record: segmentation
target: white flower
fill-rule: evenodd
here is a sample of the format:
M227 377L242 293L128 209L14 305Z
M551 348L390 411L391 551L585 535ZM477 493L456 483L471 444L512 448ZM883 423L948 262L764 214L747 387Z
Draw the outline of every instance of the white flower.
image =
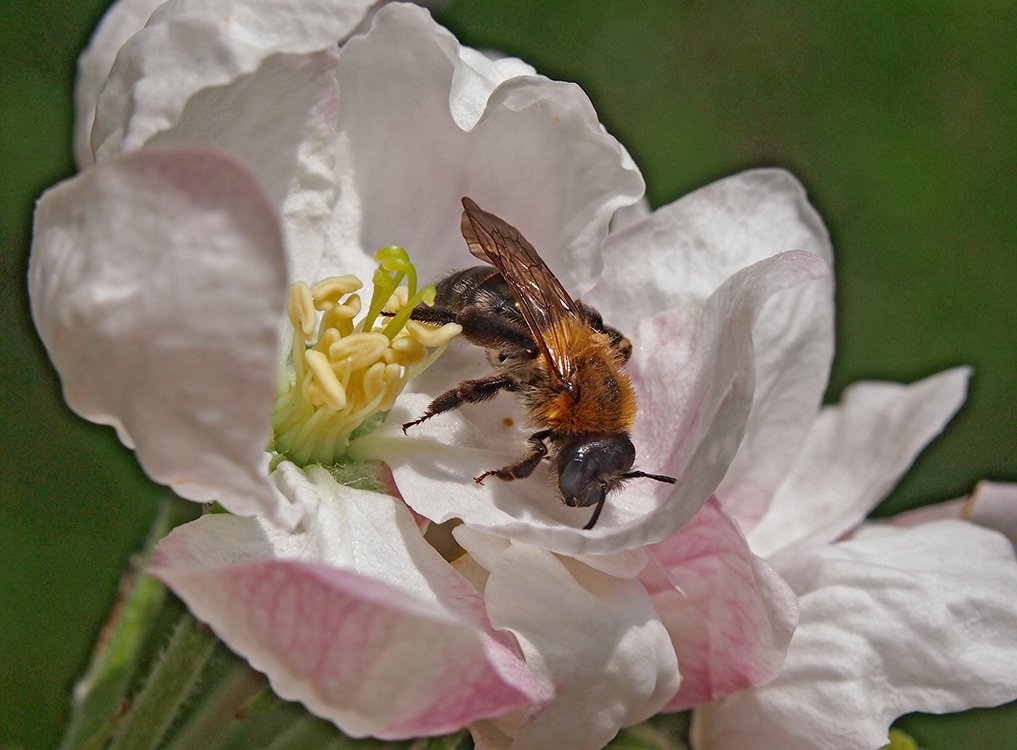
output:
M743 525L752 550L766 558L797 596L800 620L778 675L769 684L731 694L696 711L693 723L694 747L721 750L746 746L800 750L808 748L872 749L884 746L891 721L911 711L939 713L999 704L1017 698L1017 644L1011 636L1017 627L1017 572L1012 545L1001 535L962 520L957 503L905 515L895 524L863 524L864 519L894 485L926 443L938 433L963 401L968 372L958 368L907 387L880 383L860 383L847 390L842 405L824 408L809 426L799 452L778 481L763 489L771 498L761 506L756 492L742 493L735 484L721 499L726 509ZM967 504L966 516L1012 534L1016 496L1002 489L985 488L990 496L982 506Z
M793 178L777 170L750 171L706 188L648 216L638 208L643 179L623 148L605 132L578 86L547 80L516 59L492 61L461 45L419 8L395 5L379 10L368 31L360 26L371 3L267 0L221 4L127 0L114 6L80 64L76 150L83 173L46 193L39 202L30 270L32 311L72 408L88 419L114 426L150 475L192 501L218 500L232 515L209 515L172 533L158 548L153 568L229 645L266 673L279 695L299 700L350 734L395 738L438 734L469 725L480 747L601 747L624 725L766 682L778 673L798 618L795 595L774 568L751 552L735 520L761 536L785 503L777 490L804 455L823 454L815 422L832 352L830 249L824 227ZM408 249L429 282L469 262L459 231L459 200L466 195L521 228L572 294L594 305L635 343L630 370L641 408L632 433L640 469L679 478L675 486L637 480L611 495L598 526L583 532L589 511L563 507L542 477L476 487L473 475L511 462L524 443L523 415L511 397L441 415L405 437L398 425L419 415L431 397L488 367L475 347L454 346L395 403L383 425L354 439L337 466L286 459L302 425L280 419L279 390L306 382L313 406L342 410L350 385L300 347L328 333L314 325L353 299L328 296L315 282L341 274L370 275L374 250L396 243ZM461 520L453 534L466 553L449 564L420 532L430 521ZM387 494L357 489L355 479L380 480L350 460L382 459L392 470ZM279 378L280 364L295 340L294 383ZM830 541L865 515L857 502L848 525L831 522ZM297 328L287 332L287 294Z

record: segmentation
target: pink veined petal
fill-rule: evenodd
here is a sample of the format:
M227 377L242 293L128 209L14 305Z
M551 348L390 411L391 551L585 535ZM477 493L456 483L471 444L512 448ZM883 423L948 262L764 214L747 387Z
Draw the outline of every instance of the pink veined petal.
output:
M372 0L324 0L315 4L293 0L222 0L213 4L200 0L168 0L152 15L145 28L128 39L120 49L99 98L91 140L97 161L141 147L152 136L175 125L191 96L206 88L221 86L256 70L267 58L279 53L300 54L332 49L357 26L370 6Z
M711 499L686 525L665 540L647 548L652 560L641 576L678 655L683 684L674 698L664 707L665 711L681 711L754 685L764 684L778 674L797 622L797 598L780 576L765 562L751 553L736 524L727 517L716 499Z
M504 742L510 737L513 750L600 749L624 726L641 721L658 712L674 693L679 683L674 651L646 592L636 580L615 578L573 560L561 558L528 545L505 546L495 538L493 552L478 549L488 544L487 536L461 525L454 532L458 541L479 560L490 566L484 595L493 626L511 631L519 642L528 665L539 678L554 688L554 700L547 707L533 710L515 725L504 721L482 726L472 728L488 748L509 746Z
M795 177L780 169L749 170L706 186L661 209L645 220L611 235L604 246L605 273L589 299L596 300L607 321L628 333L649 310L696 307L738 270L787 250L811 252L832 265L832 251L826 228ZM716 493L727 511L746 529L761 516L792 462L821 401L827 382L833 349L833 279L828 275L774 294L759 313L753 329L756 381L752 409L738 453Z
M38 203L29 268L29 286L33 319L61 378L67 403L85 419L114 426L122 442L134 449L146 473L184 497L200 502L217 500L237 514L267 514L282 523L295 523L298 511L279 499L267 477L269 418L275 385L278 325L284 308L287 282L283 245L275 215L251 174L224 155L201 149L152 150L97 165L45 193Z
M644 189L642 178L627 152L604 131L588 98L578 86L531 75L515 75L503 80L505 70L473 53L464 53L453 36L433 22L422 8L395 4L380 9L369 33L351 39L340 52L339 83L341 93L340 126L343 133L341 168L358 196L370 196L359 208L359 220L343 219L338 245L359 246L368 251L394 242L411 250L422 278L436 279L454 269L477 263L467 252L460 230L460 200L464 195L513 224L530 240L575 296L583 295L601 269L596 252L615 210L638 200Z
M75 105L74 146L75 160L80 170L94 163L91 141L91 135L97 100L119 50L126 40L143 28L151 13L166 0L117 0L106 12L84 51L78 59L74 93Z
M889 492L927 443L941 431L964 400L970 370L958 367L908 386L886 383L857 383L846 390L841 405L825 408L813 424L794 467L783 482L763 519L747 535L753 551L766 557L799 544L820 544L834 540L859 523Z
M332 721L350 735L397 739L446 733L472 722L535 703L538 687L507 636L491 630L480 595L422 539L406 506L387 496L341 487L320 467L305 476L290 464L279 484L288 493L318 494L317 506L299 533L290 533L259 520L212 514L174 531L157 547L151 570L182 597L197 617L209 623L222 639L268 677L277 695L303 702L314 713Z
M351 445L351 451L388 462L405 501L420 514L439 522L457 517L473 527L570 555L607 554L659 541L682 526L704 503L720 481L737 448L752 399L752 328L755 315L772 293L825 273L824 262L809 253L788 253L759 262L733 276L698 310L668 310L645 320L632 336L635 352L629 366L641 407L632 434L637 453L637 468L679 478L675 486L638 478L611 494L595 529L583 530L591 509L566 508L560 501L556 478L546 465L537 468L532 478L507 483L491 478L480 488L471 479L481 471L510 464L524 449L525 428L507 429L503 417L520 418L510 397L436 416L408 438L396 426L422 413L428 398L419 394L399 400L384 428Z
M779 569L799 596L800 620L780 675L766 686L737 693L696 711L692 727L696 750L732 750L750 747L766 750L869 750L886 744L888 725L899 715L913 711L938 713L999 704L1017 698L1017 638L1017 565L1012 547L1001 535L968 523L944 521L907 529L889 529L877 536L795 551Z

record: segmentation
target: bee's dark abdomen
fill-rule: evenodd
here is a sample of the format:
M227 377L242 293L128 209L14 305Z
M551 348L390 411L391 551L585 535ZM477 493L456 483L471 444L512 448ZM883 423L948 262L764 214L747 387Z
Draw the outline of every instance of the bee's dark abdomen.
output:
M516 320L521 324L525 324L515 299L508 286L497 270L490 266L476 266L460 271L454 272L440 281L436 286L435 306L456 309L476 305L490 313Z
M418 305L411 317L420 321L434 323L456 322L463 326L463 336L473 343L485 348L505 352L522 354L527 359L536 355L536 347L513 293L497 270L490 266L477 266L449 274L436 285L436 293L433 306Z

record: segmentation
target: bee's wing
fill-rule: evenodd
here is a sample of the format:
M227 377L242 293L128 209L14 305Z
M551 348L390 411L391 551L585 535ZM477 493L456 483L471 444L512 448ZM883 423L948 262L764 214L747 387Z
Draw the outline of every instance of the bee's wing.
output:
M582 317L578 306L572 299L532 246L515 228L496 216L481 209L470 199L465 196L462 200L464 208L461 226L463 235L472 254L497 269L517 298L524 318L535 341L546 359L552 376L562 388L571 392L575 373L574 362L570 355L573 348L570 344L568 320Z

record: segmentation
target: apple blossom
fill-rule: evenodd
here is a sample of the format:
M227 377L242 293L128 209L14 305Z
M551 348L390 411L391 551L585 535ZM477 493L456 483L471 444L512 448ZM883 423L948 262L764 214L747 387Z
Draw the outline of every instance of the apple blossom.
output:
M809 468L834 455L840 422L816 418L832 352L831 252L825 229L795 180L780 170L749 171L710 186L650 215L641 206L643 179L625 150L606 133L579 87L543 78L518 59L491 60L459 43L419 8L392 4L365 23L371 2L254 0L209 8L192 0L123 0L110 11L79 64L75 150L82 173L47 192L38 203L29 278L34 320L62 380L67 401L82 417L113 426L150 475L190 501L217 501L228 510L178 528L158 546L151 567L228 644L267 676L279 696L298 700L351 735L396 738L441 734L469 726L479 748L602 747L624 726L770 682L779 683L808 586L778 553L786 541L824 543L855 527L887 484L882 473L858 497L818 488L823 530L789 512L808 490ZM524 416L510 396L436 417L409 438L398 429L437 393L488 368L481 351L454 342L428 370L454 334L405 320L419 299L414 274L431 281L467 261L456 208L465 194L519 226L574 295L596 306L636 347L629 367L641 408L632 432L640 468L680 478L675 487L635 481L612 495L596 529L557 500L540 468L530 480L476 486L473 475L511 461L525 440ZM882 445L900 468L945 418L954 376L921 409L917 395L892 412L902 421ZM381 247L383 268L411 278L400 293L390 276L376 275L366 313L357 292ZM442 556L432 543L446 520L457 524ZM865 424L854 433L864 446L874 428ZM935 594L932 586L917 586L914 601ZM389 247L407 247L417 267Z
M143 29L127 33L150 9L131 2L116 6L82 62L78 160L87 169L40 199L30 271L33 316L76 412L113 426L152 477L193 501L217 500L235 515L211 515L172 532L153 555L152 568L231 646L267 675L277 693L300 701L351 734L392 738L438 734L471 725L480 745L599 747L623 726L643 720L671 701L680 681L673 642L638 574L651 557L640 547L678 530L707 499L737 447L753 396L753 327L774 296L823 275L823 236L796 186L782 173L759 173L730 181L724 191L758 198L739 236L702 237L705 246L738 245L749 230L767 236L692 291L664 277L638 306L614 296L598 248L616 211L638 201L644 185L628 154L603 130L581 89L537 76L519 60L492 61L462 46L418 9L398 5L380 10L369 31L334 46L354 29L363 7L352 2L297 19L289 3L236 3L231 14L173 0L154 10ZM397 425L436 389L482 365L479 352L458 348L396 400L426 347L446 344L418 325L386 337L374 304L363 319L355 291L375 249L397 242L411 249L426 279L463 262L456 204L467 193L521 224L570 288L626 321L642 351L632 365L643 403L680 417L670 429L644 418L633 432L645 459L685 478L674 492L635 486L617 495L595 535L587 535L538 481L483 491L461 477L475 459L498 460L498 451L467 449L464 434L403 437ZM774 577L749 560L761 576L743 587L755 617L776 621L751 684L768 676L790 634L793 610ZM469 552L450 565L426 542L417 520L462 519L455 535ZM382 486L371 459L387 461L400 499L353 488ZM642 248L615 243L615 264L640 266ZM357 423L376 408L392 412L380 428L356 431ZM462 430L485 427L478 414L449 415ZM727 536L745 559L744 541L728 526ZM586 638L573 635L586 622L601 623ZM509 451L513 434L501 433L499 451Z

